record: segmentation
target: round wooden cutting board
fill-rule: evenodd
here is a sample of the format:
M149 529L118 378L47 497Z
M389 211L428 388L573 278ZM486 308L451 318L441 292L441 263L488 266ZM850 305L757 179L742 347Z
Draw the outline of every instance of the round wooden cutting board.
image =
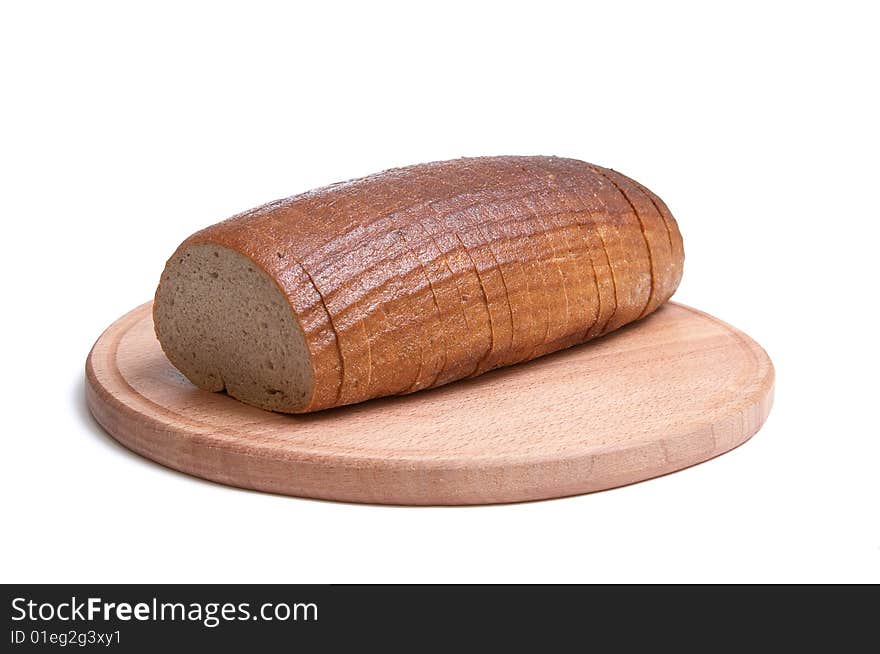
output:
M709 459L742 444L761 427L772 405L774 370L764 350L744 334L708 314L671 302L647 318L598 340L539 359L431 390L300 416L281 415L250 407L226 395L198 390L169 363L155 338L149 302L119 319L99 338L87 360L87 402L95 418L115 439L133 451L169 467L224 484L297 496L358 502L423 505L487 504L567 496L615 487L668 473Z

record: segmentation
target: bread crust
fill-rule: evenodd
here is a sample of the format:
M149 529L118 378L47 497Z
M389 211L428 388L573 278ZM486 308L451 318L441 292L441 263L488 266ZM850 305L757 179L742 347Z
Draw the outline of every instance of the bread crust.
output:
M305 412L428 388L528 359L588 340L649 314L669 298L680 282L684 256L680 232L665 203L643 186L618 172L571 159L552 157L486 157L416 165L336 184L264 205L195 233L180 246L213 243L244 255L277 283L306 339L315 384L304 403L279 410Z

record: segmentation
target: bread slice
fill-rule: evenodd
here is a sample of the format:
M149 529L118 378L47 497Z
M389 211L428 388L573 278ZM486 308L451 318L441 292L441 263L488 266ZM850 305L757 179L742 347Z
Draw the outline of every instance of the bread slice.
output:
M643 315L653 312L673 290L669 287L673 277L671 273L674 266L668 231L662 216L657 208L640 187L627 177L613 170L603 168L602 173L620 189L634 209L639 219L644 236L651 254L651 271L652 287L650 299L643 311Z
M304 333L287 299L273 279L252 260L235 251L217 244L185 244L167 264L157 291L154 307L154 321L158 338L171 363L196 385L210 391L226 391L246 403L281 412L297 412L311 400L314 382L312 366Z

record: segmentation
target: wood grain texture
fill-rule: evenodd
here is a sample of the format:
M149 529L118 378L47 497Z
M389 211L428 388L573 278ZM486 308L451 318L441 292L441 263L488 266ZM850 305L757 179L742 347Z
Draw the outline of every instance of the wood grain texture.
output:
M228 396L196 389L167 361L154 335L149 302L117 320L96 342L86 364L88 406L97 420L114 438L133 451L169 467L225 484L289 495L357 502L420 505L451 505L514 502L580 494L636 482L696 464L738 446L760 429L772 405L774 370L764 350L743 333L702 312L674 303L604 338L544 357L417 394L382 399L305 415L285 415L252 408Z
M189 237L169 259L155 298L154 322L168 358L192 381L206 389L223 389L244 401L269 410L300 413L430 388L547 354L602 335L653 312L672 296L681 279L684 254L681 235L669 210L643 186L616 171L573 159L537 156L504 156L457 159L394 169L276 201L211 226ZM229 344L219 335L231 321L203 315L193 318L193 294L212 306L228 294L228 279L206 266L189 267L184 260L206 246L219 247L223 261L229 249L276 285L305 337L309 384L271 383L262 369L248 365L258 358L217 356L218 348L237 352L240 340ZM257 324L234 322L242 333L254 334ZM266 391L241 392L245 378Z

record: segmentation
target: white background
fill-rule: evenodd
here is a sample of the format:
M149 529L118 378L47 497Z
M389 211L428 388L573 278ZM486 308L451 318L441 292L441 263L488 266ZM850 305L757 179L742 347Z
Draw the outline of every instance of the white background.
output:
M2 507L0 581L324 582L407 581L880 581L880 432L878 428L877 253L880 222L877 17L868 3L737 3L722 11L706 3L481 3L473 1L423 4L223 3L5 3L0 11L0 212L3 248ZM187 477L132 455L102 433L83 408L82 368L91 343L112 320L151 297L166 258L187 234L238 211L313 187L399 165L482 154L558 154L609 165L645 183L664 198L680 222L688 255L678 298L745 330L769 351L777 370L777 402L764 429L746 445L711 462L653 481L578 498L483 508L392 508L303 500L237 490Z

